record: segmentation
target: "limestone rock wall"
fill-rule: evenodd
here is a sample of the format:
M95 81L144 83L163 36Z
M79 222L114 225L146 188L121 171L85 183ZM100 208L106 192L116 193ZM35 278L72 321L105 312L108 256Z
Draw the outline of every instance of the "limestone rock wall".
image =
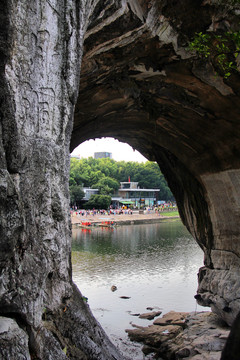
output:
M76 65L81 66L76 59L64 59L68 54L67 39L72 31L79 31L77 23L74 30L70 23L70 10L64 9L63 3L35 2L20 2L16 8L14 1L8 3L9 39L9 55L6 60L4 77L5 87L2 91L2 129L1 204L2 234L1 258L5 263L2 272L1 305L8 312L14 311L19 312L33 324L38 325L41 318L41 310L44 301L49 306L55 306L63 295L68 297L71 292L70 283L69 243L70 231L68 213L68 192L67 188L68 170L68 144L71 134L71 116L72 106L69 98L73 97L79 77L76 73ZM71 45L74 54L77 49L76 36L73 36L75 43ZM68 25L59 29L58 22L65 20ZM65 72L66 79L58 73ZM68 72L74 72L69 79Z
M5 359L13 358L64 359L97 359L120 358L119 354L110 343L105 334L92 316L88 306L83 303L82 296L73 286L71 275L71 230L69 212L68 177L69 171L69 145L71 136L74 107L78 93L83 40L85 29L93 2L75 1L68 0L18 1L1 1L0 17L1 21L0 55L1 60L0 97L1 108L0 119L0 245L0 304L1 314L0 323L1 335L0 358ZM74 336L70 333L75 325ZM6 340L12 346L6 347Z

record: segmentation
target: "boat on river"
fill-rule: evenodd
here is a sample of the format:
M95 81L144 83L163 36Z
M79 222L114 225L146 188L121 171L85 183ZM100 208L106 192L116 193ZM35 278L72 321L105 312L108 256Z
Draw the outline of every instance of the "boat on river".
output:
M113 221L103 221L99 224L98 225L98 226L105 227L111 227L109 228L114 227L116 226L116 223Z
M116 222L112 221L102 221L101 223L97 223L93 222L93 223L89 221L83 221L77 225L79 226L79 227L87 229L94 227L107 227L112 228L116 226Z
M83 221L77 225L82 228L88 228L93 225L92 224L92 223L88 221Z

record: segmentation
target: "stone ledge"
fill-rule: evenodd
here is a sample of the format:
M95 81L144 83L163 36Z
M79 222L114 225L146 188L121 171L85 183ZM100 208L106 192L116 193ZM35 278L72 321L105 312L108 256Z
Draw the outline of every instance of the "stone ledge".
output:
M133 341L140 342L144 344L142 351L146 354L153 353L165 359L179 358L199 360L219 360L227 338L229 334L230 329L222 323L216 315L211 312L185 313L172 311L155 320L153 324L146 327L141 327L134 325L135 329L127 329L128 337Z

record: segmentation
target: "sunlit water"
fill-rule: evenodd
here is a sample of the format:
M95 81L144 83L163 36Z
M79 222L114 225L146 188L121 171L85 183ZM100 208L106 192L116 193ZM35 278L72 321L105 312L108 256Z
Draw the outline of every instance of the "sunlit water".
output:
M79 228L73 230L72 256L73 270L73 278L82 293L86 297L94 315L111 338L126 338L125 329L131 328L131 323L146 326L151 323L147 320L142 320L132 314L148 312L147 307L151 307L155 310L161 309L163 314L171 310L182 311L209 310L208 308L196 307L194 296L196 294L198 269L203 265L203 252L179 220L163 221L156 224L133 225L119 226L113 229L105 228L95 228L91 231ZM111 292L111 285L117 286L117 291ZM130 299L122 299L121 296L126 296Z

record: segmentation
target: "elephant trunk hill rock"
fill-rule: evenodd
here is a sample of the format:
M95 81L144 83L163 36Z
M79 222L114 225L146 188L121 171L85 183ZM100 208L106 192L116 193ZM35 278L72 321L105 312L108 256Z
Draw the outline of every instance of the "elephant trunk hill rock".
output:
M191 1L117 0L32 0L26 1L2 0L0 7L0 120L0 212L1 216L0 239L0 285L1 328L8 332L9 347L0 346L0 353L3 358L74 359L121 359L122 355L111 343L91 313L72 281L71 258L71 232L68 189L69 151L85 140L103 136L111 136L129 143L149 159L158 162L178 203L181 218L204 252L204 266L199 270L196 300L202 305L209 306L222 319L231 325L240 308L239 264L240 260L240 140L240 115L238 54L232 61L234 66L229 77L219 67L216 56L199 56L188 48L196 33L210 34L213 48L226 33L239 34L240 7L237 1L224 2L220 0ZM236 43L230 39L229 50L238 51ZM7 342L0 336L1 345Z

